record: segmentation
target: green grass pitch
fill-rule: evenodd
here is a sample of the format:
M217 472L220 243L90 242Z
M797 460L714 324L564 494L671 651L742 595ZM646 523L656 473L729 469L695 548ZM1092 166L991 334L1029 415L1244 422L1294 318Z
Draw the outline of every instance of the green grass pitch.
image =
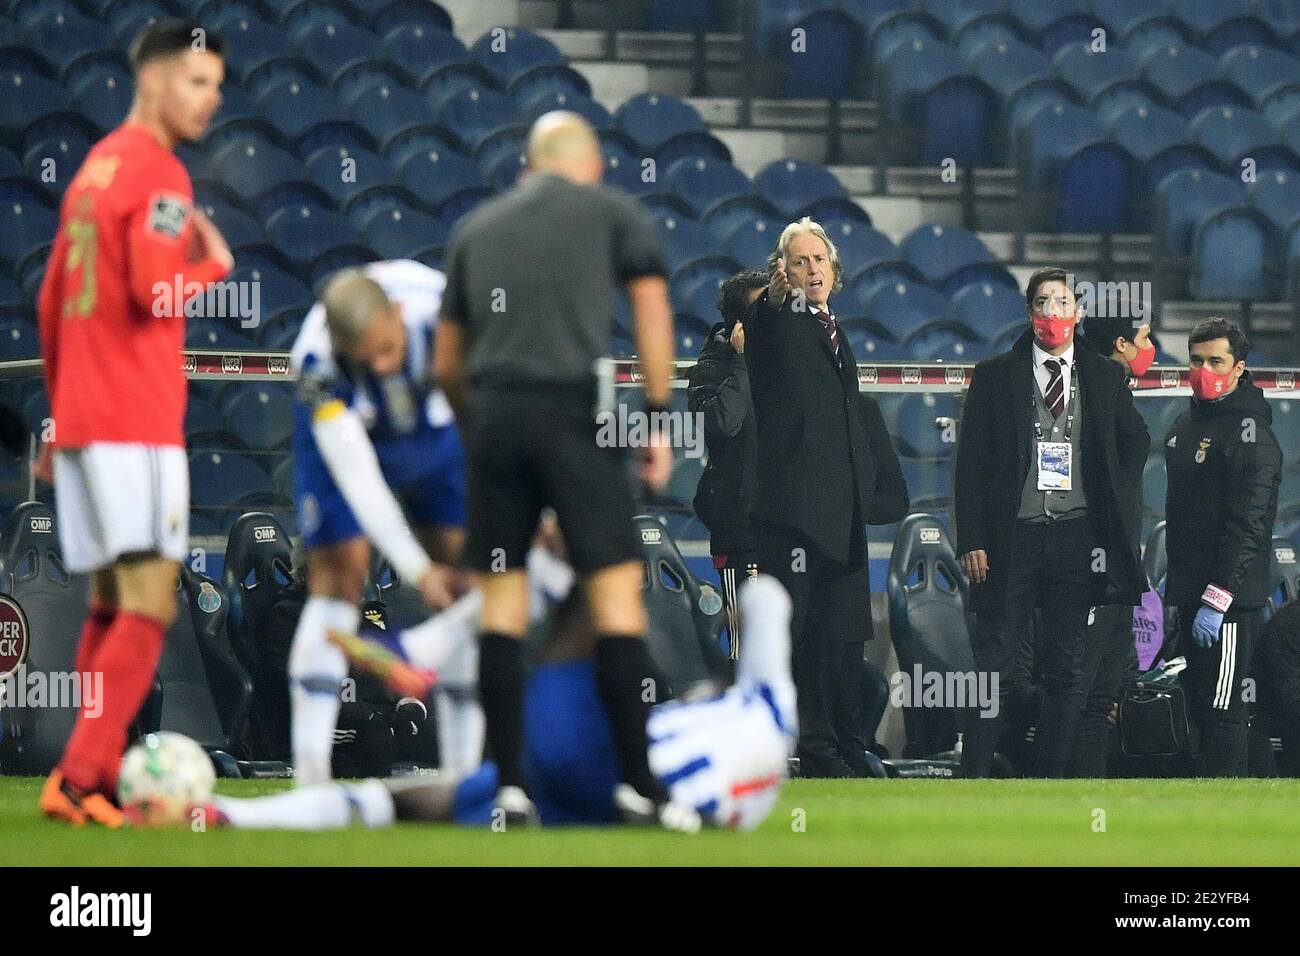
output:
M314 865L967 865L1300 865L1300 780L1169 781L1161 780L1065 781L965 781L937 780L791 781L769 819L753 834L710 832L693 837L633 829L568 829L495 832L454 827L406 824L386 830L352 829L322 833L159 830L124 832L71 828L41 819L36 808L40 779L0 777L0 865ZM284 781L222 781L220 791L251 797L287 787Z

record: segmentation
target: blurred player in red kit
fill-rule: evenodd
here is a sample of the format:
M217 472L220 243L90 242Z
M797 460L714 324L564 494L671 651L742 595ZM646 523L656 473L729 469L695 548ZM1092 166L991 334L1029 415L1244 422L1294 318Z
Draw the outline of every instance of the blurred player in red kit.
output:
M191 284L196 291L227 276L233 264L230 250L215 226L193 207L190 176L172 150L201 136L220 103L224 69L221 40L191 21L168 20L145 27L131 48L137 90L130 116L91 150L63 197L60 225L40 292L39 317L45 379L54 423L35 465L37 477L54 481L62 550L70 571L91 574L90 612L82 630L76 660L77 672L103 674L104 709L97 718L81 712L60 763L47 780L39 802L44 815L68 822L120 826L125 820L113 800L127 730L150 688L166 632L175 617L175 576L187 551L189 492L183 428L187 389L181 366L185 303L174 300L170 290Z

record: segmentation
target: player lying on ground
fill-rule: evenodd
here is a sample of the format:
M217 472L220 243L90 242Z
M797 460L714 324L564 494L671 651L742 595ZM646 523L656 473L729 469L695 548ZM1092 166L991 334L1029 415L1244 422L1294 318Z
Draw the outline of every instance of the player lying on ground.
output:
M704 823L747 830L758 826L775 805L797 737L795 689L790 674L790 600L776 579L760 576L744 584L739 596L747 640L733 686L715 697L666 703L653 707L647 728L650 766L683 817L673 829L690 830ZM594 637L581 604L574 599L544 662L534 670L525 699L525 767L544 825L665 822L652 803L621 782L609 719L600 700L590 655ZM358 822L374 828L405 820L484 824L494 822L497 770L488 762L473 774L441 773L436 777L321 784L271 796L247 799L219 797L206 810L209 822L246 828L332 829Z
M343 653L326 639L327 631L356 632L373 540L401 578L416 586L433 609L446 607L461 587L450 567L459 560L464 519L464 455L449 404L431 381L432 342L445 281L442 274L415 261L391 261L339 272L308 315L292 350L289 364L298 377L293 445L296 504L308 562L308 597L296 629L289 661L293 764L300 785L329 780L332 742L347 665ZM403 693L423 696L429 688L389 681ZM414 533L402 511L403 504L415 524Z
M67 189L39 297L41 348L52 418L34 469L37 479L55 482L60 542L69 572L90 575L90 612L82 628L75 660L76 672L102 674L104 709L91 720L83 710L39 800L43 814L68 822L120 826L125 819L113 800L128 727L151 687L166 632L175 617L178 564L188 553L189 473L182 433L187 387L178 359L184 340L185 304L159 291L182 288L198 291L229 273L233 258L217 228L193 207L191 180L173 149L201 137L220 102L224 69L219 38L190 21L168 20L145 27L132 46L130 60L137 85L127 120L93 147Z

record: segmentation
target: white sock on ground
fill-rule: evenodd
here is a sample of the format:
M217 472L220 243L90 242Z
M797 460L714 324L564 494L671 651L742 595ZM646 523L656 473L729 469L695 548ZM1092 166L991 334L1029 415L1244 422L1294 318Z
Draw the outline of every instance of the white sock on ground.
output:
M264 797L246 798L215 797L214 802L236 828L263 829L327 830L346 827L358 822L369 828L387 827L395 821L393 800L387 789L380 781L371 779L353 783L322 783Z

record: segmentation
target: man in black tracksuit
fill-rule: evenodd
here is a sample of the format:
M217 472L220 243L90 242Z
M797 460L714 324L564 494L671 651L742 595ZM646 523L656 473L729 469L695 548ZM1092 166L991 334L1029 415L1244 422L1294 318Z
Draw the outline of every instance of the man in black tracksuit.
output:
M1271 409L1243 363L1250 346L1243 332L1233 323L1216 317L1197 326L1189 336L1192 397L1190 408L1177 419L1164 440L1168 480L1166 515L1169 568L1165 602L1178 610L1178 651L1188 658L1185 684L1192 716L1200 728L1200 773L1205 776L1242 776L1246 773L1247 711L1241 683L1248 676L1262 608L1268 599L1271 531L1276 514L1282 455L1271 429Z
M757 541L747 512L753 500L757 438L744 353L743 313L768 284L767 272L752 270L739 273L722 284L717 305L724 321L713 326L688 379L688 410L702 415L708 462L697 489L692 507L710 533L710 551L721 581L723 599L727 611L732 660L737 659L740 635L736 599L737 588L745 577L757 575Z

